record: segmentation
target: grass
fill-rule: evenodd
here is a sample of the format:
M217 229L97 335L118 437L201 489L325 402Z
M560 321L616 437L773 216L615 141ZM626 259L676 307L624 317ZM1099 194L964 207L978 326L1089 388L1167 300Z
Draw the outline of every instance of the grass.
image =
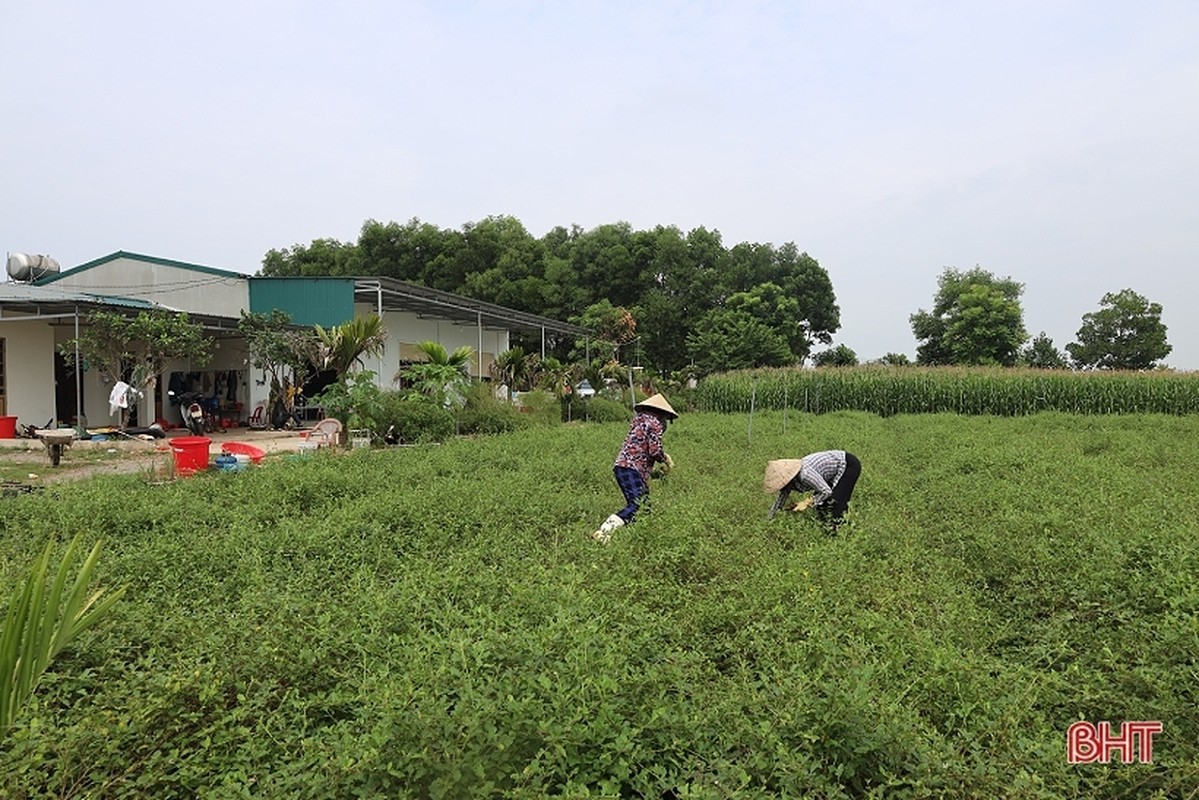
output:
M585 535L622 503L610 471L625 425L568 425L422 448L328 454L151 487L134 476L97 479L6 500L0 528L0 591L12 585L48 543L105 538L96 580L129 587L108 618L61 655L0 750L0 797L512 797L581 796L724 797L1186 797L1199 785L1199 718L1194 687L1199 649L1199 551L1192 524L1199 493L1192 452L1199 418L1171 416L1079 416L1051 413L1015 418L765 412L754 416L686 414L666 432L677 470L652 488L654 511L602 548ZM853 450L864 464L847 534L831 538L802 514L766 521L770 498L759 489L765 461L832 447ZM1065 730L1078 720L1162 720L1152 764L1068 765Z

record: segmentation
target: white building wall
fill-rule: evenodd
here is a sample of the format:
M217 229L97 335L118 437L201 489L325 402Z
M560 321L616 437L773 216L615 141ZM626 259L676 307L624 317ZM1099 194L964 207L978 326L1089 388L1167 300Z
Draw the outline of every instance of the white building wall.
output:
M224 316L238 319L241 311L249 309L249 282L246 276L227 276L216 273L122 257L82 270L67 270L51 285L55 288L68 289L99 294L142 299L191 313Z
M402 361L418 360L422 357L414 350L417 343L429 340L438 341L449 353L462 346L468 346L477 353L471 362L470 374L475 377L488 377L491 362L508 348L508 332L483 328L481 335L478 326L457 323L447 320L422 318L413 312L384 312L383 323L388 334L383 357L373 360L366 367L378 373L380 385L384 388L395 387L394 379ZM375 313L375 309L368 306L358 306L355 313L360 316ZM480 372L480 347L482 355Z
M54 331L46 320L28 322L7 320L0 324L0 335L5 341L5 416L16 416L18 425L46 426L55 416L54 343Z

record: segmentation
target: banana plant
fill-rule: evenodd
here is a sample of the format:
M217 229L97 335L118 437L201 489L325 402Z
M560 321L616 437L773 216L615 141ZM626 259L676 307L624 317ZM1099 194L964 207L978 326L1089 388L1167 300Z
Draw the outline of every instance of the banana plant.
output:
M69 545L54 575L49 573L52 545L48 544L23 584L18 584L11 595L0 636L0 736L9 729L52 661L75 637L101 620L124 592L124 586L101 599L104 589L87 592L99 554L100 542L96 543L82 565L69 590L67 585L78 542L77 536Z

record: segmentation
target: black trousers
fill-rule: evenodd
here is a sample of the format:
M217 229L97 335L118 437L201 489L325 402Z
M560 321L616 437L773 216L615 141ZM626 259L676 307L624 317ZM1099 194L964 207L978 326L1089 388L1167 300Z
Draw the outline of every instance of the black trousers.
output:
M851 453L846 452L846 468L841 477L832 488L832 493L826 502L819 507L820 516L835 519L841 518L846 512L856 484L861 472L861 465L859 459Z

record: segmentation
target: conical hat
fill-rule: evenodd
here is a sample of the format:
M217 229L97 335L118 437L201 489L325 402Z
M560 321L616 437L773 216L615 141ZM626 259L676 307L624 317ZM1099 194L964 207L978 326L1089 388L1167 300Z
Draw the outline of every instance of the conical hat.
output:
M672 419L677 419L678 415L663 395L659 393L635 404L634 408L639 411L648 410L654 410L662 412L666 414Z
M798 474L802 467L802 459L781 459L768 461L764 478L763 489L765 493L771 493L778 492Z

